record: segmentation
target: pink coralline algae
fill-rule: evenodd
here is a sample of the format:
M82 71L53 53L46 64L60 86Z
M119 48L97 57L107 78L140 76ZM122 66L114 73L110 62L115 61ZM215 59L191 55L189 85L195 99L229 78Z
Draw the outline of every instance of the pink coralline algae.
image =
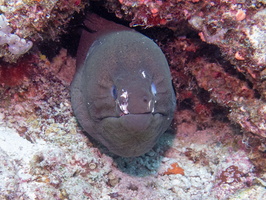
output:
M141 26L148 27L160 25L172 24L186 20L192 14L196 12L200 8L198 5L194 4L195 0L185 1L165 1L157 0L153 1L149 0L120 0L120 5L114 0L108 0L106 4L108 9L116 13L117 17L129 19L133 22L130 23L131 26Z
M266 106L264 101L254 97L254 91L248 87L247 83L238 79L231 75L223 71L223 68L217 64L213 63L208 63L202 60L197 59L197 65L193 64L191 65L192 73L196 78L199 84L199 86L210 92L212 99L218 103L225 106L230 108L231 110L228 116L233 121L238 122L242 126L244 130L257 134L263 137L266 137L266 128L265 124L266 110Z

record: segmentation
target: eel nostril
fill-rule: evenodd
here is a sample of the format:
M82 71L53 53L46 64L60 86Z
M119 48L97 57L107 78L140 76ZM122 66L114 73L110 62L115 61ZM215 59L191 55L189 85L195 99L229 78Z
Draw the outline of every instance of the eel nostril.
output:
M148 101L148 97L144 96L143 98L143 102L146 103L150 102Z

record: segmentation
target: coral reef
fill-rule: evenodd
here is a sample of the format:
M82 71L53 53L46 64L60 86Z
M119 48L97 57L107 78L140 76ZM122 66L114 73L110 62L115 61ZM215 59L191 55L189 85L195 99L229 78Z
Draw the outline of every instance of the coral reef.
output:
M1 30L0 35L1 39L0 44L0 58L1 56L5 62L14 62L31 48L33 42L34 45L39 41L47 39L55 40L59 34L65 31L65 27L70 20L74 12L80 12L84 7L86 1L76 0L4 0L0 0L0 6L1 16L0 20Z
M241 142L242 135L236 134L234 129L229 123L214 119L209 115L205 115L204 128L199 128L199 121L194 119L198 115L190 109L184 109L176 112L174 126L179 132L168 131L151 151L142 156L134 158L123 158L112 155L102 146L89 140L78 125L70 105L69 87L74 71L69 70L71 66L75 65L75 59L68 56L64 48L51 62L41 53L28 56L17 65L1 66L0 71L0 80L5 82L0 87L0 160L4 165L0 165L1 177L9 177L0 182L0 199L101 199L166 199L227 199L236 198L237 195L258 197L265 194L264 175L258 176L254 165L249 158L249 151L246 147L247 141ZM11 69L12 79L3 78L7 73L7 69ZM266 160L259 158L259 164L262 168ZM69 72L67 78L63 75ZM23 70L26 73L18 73ZM255 154L253 159L257 159ZM259 193L254 194L254 190Z
M200 31L200 35L202 40L208 43L217 45L220 49L225 59L227 59L239 72L244 74L247 79L253 84L253 89L258 90L261 95L264 99L266 98L265 93L266 88L264 80L264 72L266 65L266 45L266 27L266 10L264 6L258 9L248 4L241 5L232 5L222 12L222 13L218 10L207 14L206 17L201 18L202 24L195 22L193 16L190 20L190 24L198 31ZM194 17L198 18L200 17L196 16Z
M151 35L160 35L161 39L154 37L164 52L170 65L179 106L175 114L174 130L170 130L160 138L159 143L149 152L142 156L134 158L125 158L112 155L105 148L86 136L76 121L70 104L69 87L74 71L75 59L69 56L66 49L62 49L56 57L49 60L37 50L19 60L17 64L2 64L0 68L0 163L0 179L0 199L151 199L232 199L263 199L266 193L266 187L265 90L265 17L265 0L232 1L218 0L213 1L191 0L185 1L119 0L105 0L105 6L119 17L130 21L132 26L152 27L157 26L170 28L173 33L168 35L168 31L156 29ZM0 5L2 20L6 26L0 31L18 36L20 40L32 41L33 45L46 38L54 39L61 32L72 13L83 8L83 2L75 0L68 1L60 0L55 1L1 0ZM10 54L8 41L1 45L1 55L5 61L15 62L20 55ZM231 122L239 124L241 128L234 126Z
M239 123L245 131L254 133L263 137L266 137L266 125L265 121L266 111L266 105L264 101L254 97L254 91L248 87L247 83L236 78L225 72L222 67L217 64L213 63L209 63L203 60L197 59L197 65L193 64L195 63L189 65L192 73L196 78L199 84L199 86L210 92L212 100L220 104L230 108L231 110L228 116L231 120Z

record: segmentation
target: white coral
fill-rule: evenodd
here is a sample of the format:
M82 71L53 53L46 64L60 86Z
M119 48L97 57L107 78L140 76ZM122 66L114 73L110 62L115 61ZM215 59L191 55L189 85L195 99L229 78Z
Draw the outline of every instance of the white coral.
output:
M3 15L4 14L0 15L0 45L7 44L8 44L8 50L13 54L23 54L27 52L32 46L34 44L30 41L26 41L25 39L19 37L18 35L14 34L11 33L12 29L9 26L9 24L5 16Z

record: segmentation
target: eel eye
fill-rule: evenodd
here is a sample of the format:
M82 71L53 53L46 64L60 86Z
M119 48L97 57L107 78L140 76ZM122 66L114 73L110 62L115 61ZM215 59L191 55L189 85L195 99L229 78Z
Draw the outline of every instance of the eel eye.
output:
M114 99L116 100L117 98L117 89L115 85L113 85L111 89L111 93Z
M151 86L151 91L154 96L156 96L157 92L156 87L154 83L152 83Z

